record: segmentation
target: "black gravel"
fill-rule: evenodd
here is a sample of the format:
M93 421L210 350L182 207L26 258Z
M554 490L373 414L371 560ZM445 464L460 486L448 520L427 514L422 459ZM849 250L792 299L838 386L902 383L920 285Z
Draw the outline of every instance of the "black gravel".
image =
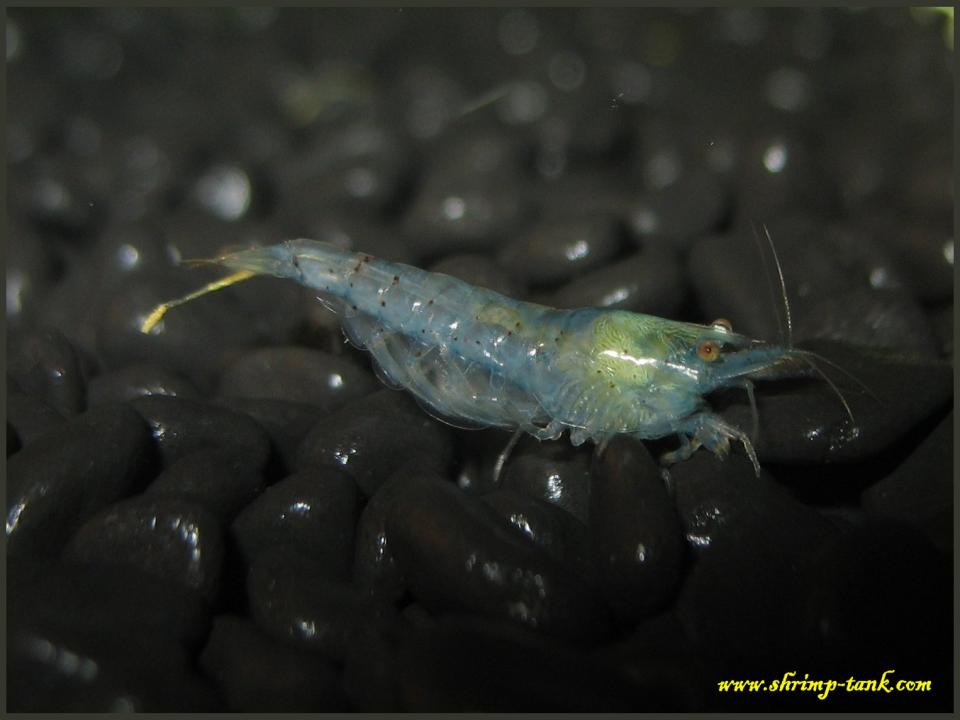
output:
M953 694L951 571L953 559L953 68L943 15L898 9L473 9L20 9L7 14L7 489L8 708L12 711L950 711ZM617 439L597 458L589 447L521 440L496 486L491 471L508 434L452 428L378 381L367 356L344 343L336 319L304 287L261 278L172 310L153 335L137 330L149 310L220 275L180 261L293 237L311 237L457 276L520 298L562 307L609 306L697 322L727 317L740 332L812 350L823 374L758 386L760 478L738 446L724 463L704 450L664 474L655 459L674 442ZM898 678L933 682L928 692L722 692L724 680L879 678L888 669ZM726 391L709 399L730 421L749 430L753 418L744 392ZM776 246L792 311L790 336L767 232Z

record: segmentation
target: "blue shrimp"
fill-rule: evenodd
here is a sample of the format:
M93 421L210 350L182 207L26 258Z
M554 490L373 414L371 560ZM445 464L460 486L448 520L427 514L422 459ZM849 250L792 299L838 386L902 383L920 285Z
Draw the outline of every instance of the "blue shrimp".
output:
M351 342L373 354L380 377L389 385L409 391L430 414L456 427L498 427L516 432L494 471L498 475L509 449L524 432L540 440L557 440L565 430L576 447L590 439L600 447L620 433L651 440L677 434L682 445L662 458L667 465L687 458L700 446L724 457L732 440L741 442L758 475L760 464L749 435L710 410L705 398L710 392L731 387L746 389L754 409L752 380L800 375L811 364L806 352L760 341L735 333L725 320L704 326L620 310L593 308L562 310L520 301L448 276L347 251L325 243L301 239L227 254L212 261L237 272L178 300L162 304L144 321L142 330L149 333L169 308L261 273L295 280L317 291L322 302L341 315L343 330Z

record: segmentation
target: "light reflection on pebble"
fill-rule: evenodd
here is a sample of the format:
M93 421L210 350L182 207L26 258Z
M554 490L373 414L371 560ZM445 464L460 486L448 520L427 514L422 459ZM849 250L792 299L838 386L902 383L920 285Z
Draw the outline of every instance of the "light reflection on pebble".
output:
M785 146L781 142L776 142L767 147L763 155L763 164L767 171L774 174L780 173L786 166L788 158L788 152Z
M196 193L198 200L218 217L228 221L237 220L245 214L251 203L252 188L249 178L245 172L233 166L216 166L201 177L196 186Z

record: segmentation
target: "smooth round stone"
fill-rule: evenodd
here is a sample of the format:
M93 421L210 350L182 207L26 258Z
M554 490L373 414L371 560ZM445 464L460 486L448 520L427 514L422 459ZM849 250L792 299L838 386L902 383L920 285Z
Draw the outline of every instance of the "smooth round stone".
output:
M699 549L698 560L683 585L677 605L678 616L699 649L713 663L726 664L740 671L757 668L761 663L785 660L812 662L821 658L830 640L831 621L836 619L830 606L830 554L838 549L839 533L815 511L799 504L766 480L754 478L748 462L732 458L723 463L707 453L698 452L690 460L671 467L679 510L690 542Z
M409 484L387 514L386 529L395 559L414 597L430 611L463 610L489 617L507 620L553 635L584 640L601 637L608 631L606 610L594 597L590 589L569 566L559 563L505 522L479 498L465 494L453 484L419 478Z
M377 600L393 604L400 600L406 589L406 584L393 553L391 539L386 527L387 518L394 505L403 495L409 482L418 477L412 467L408 466L396 473L380 486L363 508L357 527L352 575L352 581L369 596Z
M331 467L298 473L273 485L243 509L232 524L232 533L243 556L249 562L267 547L285 547L314 560L317 572L340 580L349 576L354 553L354 530L360 511L360 495L355 483L348 475Z
M265 482L262 473L255 467L250 466L243 457L228 450L211 448L198 450L175 461L151 482L143 494L147 498L168 498L186 501L202 506L217 517L224 524L228 523L245 507L264 490Z
M106 227L91 250L91 261L97 272L97 276L107 283L112 283L134 274L162 272L177 265L178 257L175 249L165 242L166 229L160 220L141 220L134 222L114 222Z
M686 284L679 261L673 253L651 249L585 274L573 280L550 295L547 299L548 304L562 308L593 307L607 307L668 317L678 312L686 293Z
M86 384L80 359L68 339L56 329L46 328L10 338L11 346L8 356L8 372L16 379L23 391L42 400L61 415L68 416L74 415L84 409L86 402Z
M232 712L326 712L347 710L346 701L341 685L341 672L332 661L316 653L290 647L267 636L248 620L237 616L221 615L215 618L209 640L200 658L200 665L205 674L214 682L223 697L228 710Z
M22 446L28 445L49 431L65 424L67 419L43 401L31 395L26 394L15 381L7 375L7 399L6 408L8 428L12 428Z
M556 560L576 568L584 577L590 577L587 527L571 515L552 504L539 499L528 497L512 490L498 489L483 495L482 499L504 520L512 525L537 546L542 548Z
M430 468L444 473L452 461L453 449L449 431L418 408L408 396L389 389L384 389L356 401L318 422L302 442L298 455L297 470L326 465L342 468L353 478L366 497L372 496L380 485L399 467L409 462L421 463L421 468Z
M134 568L29 561L9 563L7 594L11 693L7 700L11 710L101 712L219 710L221 705L210 687L192 670L192 656L200 649L209 629L209 611L199 595L163 582Z
M524 496L546 502L561 508L586 526L589 518L589 498L591 485L590 454L585 448L574 448L564 439L553 442L539 442L525 437L508 460L502 481L503 489L514 491Z
M383 211L394 201L403 186L409 162L408 153L402 138L394 129L381 122L361 119L357 121L342 123L338 126L319 129L307 147L295 150L294 154L275 166L277 193L286 215L302 215L302 208L328 206Z
M477 287L486 288L513 298L522 297L524 293L522 286L512 275L508 265L500 262L496 262L484 255L469 253L456 253L445 257L428 268L432 272L441 273L455 277Z
M243 355L225 369L220 378L219 395L252 399L266 399L302 403L315 406L328 412L339 408L379 388L373 375L347 358L304 347L287 346L256 349Z
M33 164L28 176L16 178L11 187L13 204L24 210L37 226L70 237L78 237L91 232L102 216L104 207L94 188L89 186L81 172L77 172L65 157L48 157Z
M261 553L251 566L247 578L247 590L251 614L256 624L274 638L293 646L315 651L342 664L351 646L369 636L387 633L397 621L396 612L388 605L371 600L353 585L325 577L317 572L311 558L277 547Z
M865 490L861 497L862 506L870 516L891 521L898 521L911 526L924 533L941 552L949 554L952 547L954 515L953 508L953 412L951 411L898 467L880 481Z
M818 353L843 370L839 371L822 361L813 360L839 389L851 409L855 422L851 422L840 399L829 385L809 373L811 379L796 383L758 384L756 397L760 423L759 436L754 444L761 461L792 464L849 462L874 457L893 447L921 422L949 404L952 391L952 373L950 365L942 361L890 351L864 349L820 340L806 343L804 348ZM749 428L752 421L750 409L739 391L730 398L733 403L721 411L724 418L738 427ZM877 399L868 394L846 374L864 384ZM904 391L904 382L908 382L909 392Z
M113 631L124 635L165 636L191 652L201 648L209 631L210 609L197 594L176 585L165 582L139 568L115 565L89 565L57 559L51 560L11 558L8 568L8 607L11 620L24 627L45 627L62 630L73 628L94 633Z
M644 248L661 246L673 250L685 250L697 238L706 233L716 230L729 209L728 192L721 180L713 173L705 171L696 171L681 175L676 181L665 187L648 193L635 202L626 214L627 224L635 240Z
M298 449L302 441L314 426L328 414L317 406L279 400L220 397L213 400L217 405L248 416L258 423L269 437L275 456L280 460L281 470L290 471L295 467Z
M886 251L911 291L921 302L937 302L952 299L954 291L955 243L950 224L931 221L924 216L911 217L889 209L882 207L865 211L852 222Z
M647 706L648 699L637 693L621 675L542 635L502 623L473 617L454 616L442 619L434 629L403 636L399 649L398 666L400 700L403 711L411 712L600 712L625 711Z
M87 386L87 401L90 407L109 403L130 401L140 397L156 395L178 397L186 399L199 399L200 393L196 386L181 374L158 365L138 364L103 373L91 379Z
M737 218L744 220L755 218L772 218L793 210L809 211L828 208L830 197L822 182L817 181L813 159L803 139L789 131L781 133L766 131L758 134L744 145L735 188L735 213Z
M105 506L136 491L140 486L150 459L151 441L149 428L138 415L126 406L113 405L95 408L48 432L10 458L7 464L7 550L9 555L45 556L57 553L68 538L88 519Z
M729 534L736 534L741 526L767 523L775 540L789 542L792 536L801 544L808 535L831 533L831 524L812 508L802 505L781 486L773 482L764 469L758 479L748 459L741 455L734 455L722 460L706 450L699 450L688 460L669 466L670 483L682 529L689 548L699 557L711 552L715 543Z
M133 400L130 404L151 427L155 444L164 467L168 467L174 462L198 450L210 447L218 447L244 460L250 468L262 469L266 464L270 454L270 442L263 429L248 416L208 403L180 398L155 395Z
M622 623L633 624L665 606L673 599L681 574L684 557L684 544L680 523L672 501L664 485L659 466L641 442L621 436L611 442L597 461L590 496L589 529L592 560L601 593Z
M196 591L209 601L215 600L219 591L225 550L222 526L215 515L197 503L177 498L162 498L141 496L112 505L88 520L71 539L65 551L65 557L84 563L130 565L170 582Z
M523 278L530 284L549 284L564 281L603 265L616 256L621 244L619 229L614 217L599 215L574 215L570 217L550 219L540 221L519 238L506 244L498 255L498 263Z
M874 348L888 349L929 356L940 355L934 331L924 311L906 292L894 290L873 290L865 288L857 288L810 304L794 324L794 340L801 343L814 338L830 340Z
M504 171L470 175L461 170L449 171L441 169L429 170L403 220L403 234L415 251L423 255L430 255L486 249L512 236L519 230L528 212L517 178L511 173Z

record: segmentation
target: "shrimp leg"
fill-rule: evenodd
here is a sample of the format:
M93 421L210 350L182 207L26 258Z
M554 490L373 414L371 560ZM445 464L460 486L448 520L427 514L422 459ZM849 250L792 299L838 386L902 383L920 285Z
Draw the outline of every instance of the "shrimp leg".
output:
M688 418L678 429L681 439L681 446L676 450L665 454L661 459L666 465L687 459L701 446L706 448L722 459L729 453L731 439L741 442L759 477L760 471L760 464L750 438L745 432L723 420L720 416L709 412L702 412Z

